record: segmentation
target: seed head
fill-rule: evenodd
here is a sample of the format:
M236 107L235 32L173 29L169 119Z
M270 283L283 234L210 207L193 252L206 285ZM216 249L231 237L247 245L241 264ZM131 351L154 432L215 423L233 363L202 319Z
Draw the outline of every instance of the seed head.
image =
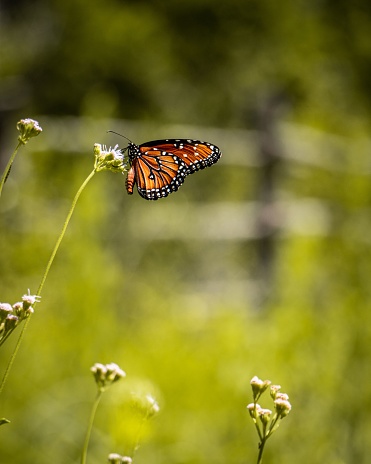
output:
M25 118L27 119L21 119L17 124L17 130L21 133L18 137L18 139L22 144L26 144L29 140L29 139L38 135L42 132L42 129L37 121L34 120L29 118Z

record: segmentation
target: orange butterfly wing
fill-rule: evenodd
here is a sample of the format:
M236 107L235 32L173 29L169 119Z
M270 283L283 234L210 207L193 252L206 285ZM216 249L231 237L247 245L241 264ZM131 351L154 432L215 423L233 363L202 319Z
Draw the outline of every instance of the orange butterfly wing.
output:
M138 192L144 199L155 200L162 197L165 197L174 191L177 191L183 182L187 174L187 169L185 164L177 156L169 154L165 152L160 152L156 149L146 151L143 155L138 157L133 161L133 165L135 173L135 179L137 184Z
M141 152L155 148L165 152L170 153L180 158L187 166L188 170L188 175L200 169L210 166L218 161L222 155L220 149L216 146L210 143L197 140L185 139L170 139L166 140L156 140L139 146Z

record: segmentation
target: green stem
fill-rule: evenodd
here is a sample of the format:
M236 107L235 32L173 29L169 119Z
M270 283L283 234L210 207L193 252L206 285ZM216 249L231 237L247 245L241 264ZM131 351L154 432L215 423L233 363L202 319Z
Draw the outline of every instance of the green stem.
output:
M2 392L5 384L9 375L10 371L15 359L21 343L25 331L27 327L30 320L30 316L25 322L23 326L15 347L12 354L5 371L0 385L0 396Z
M262 457L265 445L268 439L271 435L273 432L275 426L279 419L279 416L275 415L267 432L264 428L261 440L259 444L259 452L257 464L261 464L262 462Z
M257 402L254 402L254 414L253 421L258 434L260 440L262 441L263 439L263 435L258 424L257 419L257 412L256 410Z
M264 447L266 442L266 438L265 436L259 445L259 452L258 457L257 464L261 464L262 462L262 457L264 449Z
M272 434L275 429L277 423L280 418L281 417L277 415L277 413L276 412L272 420L268 430L266 434L266 438L267 438Z
M141 438L143 427L145 422L148 418L148 414L145 415L141 420L138 428L136 437L133 443L133 447L131 457L134 458L134 456L139 447L139 443Z
M15 149L8 162L0 181L0 198L1 196L3 187L6 181L9 174L15 157L17 153L19 148L23 143L19 141Z
M82 192L88 183L92 178L96 172L95 168L89 175L83 183L79 189L75 196L68 214L56 243L49 260L45 271L37 291L37 295L41 297L41 292L60 245L62 241L73 213L78 200ZM17 342L4 374L2 381L0 385L0 394L1 394L18 351L25 332L31 318L31 314L24 324L22 330L18 338ZM34 302L34 307L38 303Z
M87 452L91 434L92 427L94 422L94 420L96 413L102 394L102 390L99 389L97 395L93 404L89 421L86 435L84 443L83 450L81 458L81 464L86 464Z

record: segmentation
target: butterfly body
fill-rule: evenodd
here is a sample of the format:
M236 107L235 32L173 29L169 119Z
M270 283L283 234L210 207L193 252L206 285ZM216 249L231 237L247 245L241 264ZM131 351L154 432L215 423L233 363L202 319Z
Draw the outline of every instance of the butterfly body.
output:
M156 200L167 196L171 193L178 190L183 183L186 176L206 167L210 166L218 161L221 156L221 150L211 143L188 139L166 139L164 140L157 140L138 145L131 143L127 146L129 161L131 166L126 181L126 187L129 194L133 193L134 184L137 184L138 193L144 198L148 200Z

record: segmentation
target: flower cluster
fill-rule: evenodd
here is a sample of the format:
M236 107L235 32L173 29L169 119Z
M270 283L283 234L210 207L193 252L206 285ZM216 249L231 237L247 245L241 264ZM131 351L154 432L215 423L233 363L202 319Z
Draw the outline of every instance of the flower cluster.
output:
M21 119L17 124L17 129L20 133L17 140L23 144L26 144L29 140L29 139L38 135L42 132L42 129L37 121L34 120L29 118L25 118L27 119Z
M274 405L276 413L281 419L288 415L291 410L291 405L289 401L289 397L286 393L282 393L279 391L281 387L277 385L272 385L271 388L271 396L274 402Z
M100 363L96 363L91 369L92 374L93 373L97 386L100 391L104 391L108 387L122 378L126 377L126 373L115 363L111 363L104 365Z
M0 347L10 335L13 331L21 322L29 317L34 311L33 305L39 301L39 296L27 294L22 297L22 301L16 303L12 305L8 303L0 303Z
M256 376L254 376L250 383L252 388L253 396L253 403L248 404L247 409L255 425L259 438L259 455L258 462L261 462L262 453L267 440L279 426L282 419L288 415L291 410L291 405L289 401L289 396L285 393L280 393L281 386L277 385L272 385L270 380L263 381ZM263 408L256 402L266 390L270 385L270 395L273 401L274 409L274 413L269 409Z
M82 464L86 464L86 457L89 440L95 413L102 394L109 386L126 376L125 372L115 363L104 364L96 363L91 368L96 383L98 387L98 394L95 401L95 405L93 405L92 413L83 452ZM159 410L158 402L150 395L136 394L131 394L130 403L131 406L139 416L141 424L156 414ZM111 464L132 464L132 457L126 456L122 456L116 453L110 453L108 457L108 462ZM133 451L134 453L138 445L141 427L140 425L135 445L133 447Z
M131 402L131 406L142 416L147 419L151 418L159 412L160 408L156 400L149 394L145 395L136 394L132 394Z
M131 458L127 456L122 456L116 453L110 453L108 457L108 460L109 464L132 464L132 458Z
M127 171L128 164L122 151L117 144L114 148L109 147L108 149L105 145L103 145L96 143L94 146L95 166L94 164L95 171L110 170L116 172L123 173Z

